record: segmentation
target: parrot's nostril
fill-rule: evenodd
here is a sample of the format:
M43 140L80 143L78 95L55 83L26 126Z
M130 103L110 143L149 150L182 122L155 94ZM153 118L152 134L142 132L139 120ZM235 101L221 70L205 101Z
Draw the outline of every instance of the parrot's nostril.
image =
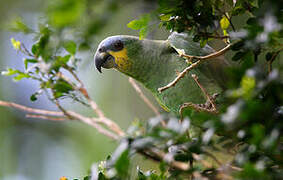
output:
M105 52L105 48L103 47L102 47L98 49L99 52L102 53L100 52Z

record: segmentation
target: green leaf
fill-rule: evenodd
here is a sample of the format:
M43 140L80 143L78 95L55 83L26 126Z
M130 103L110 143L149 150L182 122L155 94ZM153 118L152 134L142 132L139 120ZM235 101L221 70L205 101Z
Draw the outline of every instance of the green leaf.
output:
M24 78L30 78L31 76L29 74L21 72L21 71L10 68L9 67L6 71L2 71L1 74L5 76L9 76L17 74L18 75L14 77L13 80L15 81L19 81Z
M145 38L148 32L148 24L150 20L150 14L147 14L143 16L139 19L138 20L134 20L128 23L127 26L128 27L134 30L140 30L139 35L140 39L141 39Z
M245 11L245 10L242 5L241 2L242 1L238 1L237 0L236 5L233 9L232 14L232 16L236 16L244 13Z
M200 42L200 47L202 48L206 45L208 40L203 38L202 38Z
M58 80L57 80L53 87L53 88L55 92L55 98L58 98L63 96L69 93L69 92L74 90L72 85L65 81L66 80L60 79Z
M139 39L144 39L146 36L148 32L148 27L145 27L141 29L139 33Z
M67 64L71 56L72 55L67 55L62 57L60 56L56 57L56 59L52 66L51 70L53 70L57 72L59 71L61 67Z
M28 63L36 63L39 61L35 59L24 59L24 65L26 70L28 67Z
M253 17L251 18L249 18L246 23L249 25L254 26L252 25L257 25L257 19Z
M31 49L31 53L32 51L33 55L37 55L39 52L39 45L37 44L33 44L33 45Z
M241 81L241 87L243 92L243 96L247 97L245 98L250 98L252 94L252 92L256 85L256 81L254 77L246 76L244 76Z
M134 30L138 30L148 25L148 23L150 19L150 15L148 14L145 15L140 18L141 19L135 20L134 20L128 23L127 26L128 27Z
M27 74L23 73L21 73L19 74L12 79L17 82L18 81L22 80L24 78L30 78L31 76Z
M45 27L40 26L40 37L38 41L38 42L33 45L31 50L34 56L37 57L42 56L43 59L46 63L52 55L52 51L51 51L49 46L49 41L51 33L51 31L48 26L43 26Z
M10 76L16 74L21 73L21 71L10 68L9 67L6 71L2 71L1 74L2 75L6 76Z
M138 170L138 175L137 180L146 180L147 178L142 171Z
M239 51L241 52L237 52L232 58L233 61L237 61L241 59L241 58L245 56L246 52L245 52Z
M223 16L221 20L220 21L220 25L222 29L223 30L229 29L228 28L230 24L229 21L226 16Z
M268 54L267 52L265 56L266 60L266 61L270 61L271 60L273 56L276 52L268 52Z
M87 176L82 179L84 180L91 180L91 176Z
M224 37L225 36L229 35L227 31L228 28L230 24L229 21L226 16L223 16L221 20L220 21L220 25L222 29L223 33Z
M242 40L243 41L240 41L236 43L231 46L231 50L236 51L240 50L244 45L246 43Z
M115 164L115 169L116 169L118 174L123 177L126 177L128 174L130 162L129 157L129 151L127 148L120 156L117 160Z
M160 20L163 21L169 21L172 15L173 14L163 14L159 16Z
M251 143L255 144L259 144L265 136L265 131L264 126L263 126L260 124L255 124L251 127L251 131L253 135L254 136L250 139Z
M26 24L23 23L21 18L16 18L16 19L12 21L9 25L9 29L12 31L17 32L22 32L26 34L33 32L33 30L29 28Z
M98 176L98 180L107 180L107 179L102 172L99 172Z
M75 55L77 46L76 47L76 43L73 41L67 41L69 42L65 42L64 45L65 50L69 52L71 55Z
M69 55L65 55L67 56L60 57L59 56L58 61L63 62L61 63L66 64L69 60L71 56Z

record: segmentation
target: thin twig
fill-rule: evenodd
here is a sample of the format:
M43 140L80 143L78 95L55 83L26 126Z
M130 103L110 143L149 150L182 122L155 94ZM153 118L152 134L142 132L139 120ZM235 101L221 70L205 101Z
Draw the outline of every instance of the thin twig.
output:
M218 36L210 35L205 36L209 38L222 39L228 39L231 37L229 36Z
M117 124L111 120L105 117L104 113L103 112L98 106L90 97L83 83L73 71L70 67L66 67L65 69L69 71L78 82L79 83L79 87L68 78L61 73L58 73L57 76L65 80L66 81L76 89L80 91L82 95L86 98L89 104L92 109L97 115L99 118L99 122L106 125L108 127L114 132L121 136L124 136L125 134Z
M225 39L227 39L231 37L227 35L221 35L223 36L216 34L217 35L210 34L203 32L198 33L202 36L206 37L207 38L222 39L220 40Z
M268 72L270 73L272 70L272 64L273 62L279 54L283 49L283 48L274 53L270 60L268 62Z
M71 120L75 119L61 106L58 100L59 99L55 99L55 103L59 110L60 109L63 113L63 114ZM54 93L55 95L55 93L52 89L52 93L55 98Z
M67 119L64 117L55 117L43 115L31 114L26 114L26 117L29 118L33 118L42 119L56 121L63 121Z
M222 164L224 163L222 163L211 153L207 151L204 152L204 153L211 158L220 166L224 165Z
M138 85L134 80L134 79L130 77L129 80L129 81L133 88L134 88L141 98L148 106L158 117L160 114L158 110L150 101L144 94ZM162 126L166 126L166 124L162 119L161 124L162 122Z
M206 90L200 83L198 80L198 77L194 74L192 74L192 77L197 84L200 88L201 90L205 95L207 99L212 107L212 111L216 111L214 112L217 113L217 109L215 105L215 104Z
M82 115L72 111L68 111L68 115L69 114L74 118L79 120L97 129L100 133L105 135L115 140L118 140L122 137L120 136L115 134L107 130L97 123L99 121L98 119L86 117Z
M125 133L118 127L120 126L116 127L114 126L112 121L103 116L104 117L99 117L96 121L95 118L88 118L79 114L75 113L71 113L71 115L69 111L67 111L62 107L57 99L55 99L56 106L63 112L65 116L67 116L70 120L74 119L78 119L96 128L99 132L108 136L115 140L119 139L119 137L111 132L105 129L96 122L100 122L103 123L106 125L120 136L124 136Z
M186 68L180 73L179 74L174 80L165 86L160 88L158 88L159 93L161 93L163 91L176 85L178 81L184 77L187 72L188 72L193 68L197 66L200 62L201 61L198 61L192 64L188 67Z
M151 148L147 150L149 151L148 152L152 154L156 157L159 158L160 161L164 161L166 162L172 167L176 168L180 170L185 171L189 170L190 166L188 163L181 162L173 160L169 161L166 159L166 155L168 155L162 151L161 151L156 148Z
M198 155L194 153L192 153L192 157L197 161L201 163L201 164L207 168L212 168L212 167L211 163L210 163L205 160L204 160Z
M232 44L228 44L228 45L220 50L208 55L204 56L194 56L183 54L179 55L182 57L184 57L190 59L194 59L203 60L210 59L216 57L217 57L224 54L226 51L230 49L231 45Z
M26 117L37 118L52 120L55 120L55 118L57 117L49 117L52 116L60 116L60 118L65 118L65 119L69 118L65 116L63 112L50 111L46 110L38 109L25 106L14 103L2 101L0 101L0 106L9 107L10 107L24 111L30 113L26 115L28 116ZM100 133L105 135L111 138L112 139L116 140L120 139L120 136L113 133L107 130L97 123L100 120L83 116L75 112L71 111L66 111L65 109L65 113L72 117L72 119L76 119L81 121L97 129ZM59 118L56 119L57 120L59 120Z
M36 57L32 54L31 54L25 46L24 43L21 43L21 47L24 49L21 49L22 53L25 53L23 54L27 55L31 57Z
M176 85L179 80L183 78L186 74L187 73L193 68L197 66L204 61L212 58L217 57L224 54L224 53L230 49L231 45L232 44L228 44L227 46L220 50L216 52L206 56L192 56L184 54L180 54L181 57L184 57L188 59L189 61L193 59L197 59L199 60L193 63L188 67L183 70L174 80L165 86L160 88L158 88L159 93L161 93L163 91Z
M213 159L220 167L224 165L221 161L220 161L211 153L207 151L203 152L209 157ZM232 165L228 163L229 164L225 164L225 166L227 166L231 168L232 170L241 171L242 171L242 168L237 167Z
M232 16L230 19L226 13L224 13L224 15L228 20L234 32L235 30L235 28L232 22Z
M1 101L0 99L0 106L10 107L14 108L27 112L35 114L43 114L49 116L64 116L64 113L55 111L44 110L40 109L32 108L25 106L21 105L11 102Z
M83 84L77 76L70 68L66 68L74 77L79 83L80 85L78 86L69 79L68 77L64 76L61 72L57 73L57 75L58 77L63 79L67 82L75 88L73 89L75 89L81 92L83 96L87 99L91 107L95 112L98 116L99 117L105 117L104 113L99 108L97 104L93 101L91 99L86 89L85 89Z
M95 111L99 118L100 122L104 124L119 135L122 136L126 135L125 134L117 124L111 120L105 117L104 113L103 112L98 106L90 97L83 83L79 78L75 72L69 67L67 69L72 75L79 83L80 85L79 90L84 96L88 101L92 109Z

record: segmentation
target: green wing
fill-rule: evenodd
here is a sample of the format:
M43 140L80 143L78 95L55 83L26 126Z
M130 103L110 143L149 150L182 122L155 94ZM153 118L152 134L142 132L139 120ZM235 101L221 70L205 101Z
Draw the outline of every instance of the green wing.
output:
M201 48L199 43L193 41L193 37L185 33L180 33L174 32L168 37L168 41L171 46L178 52L183 50L185 54L189 55L198 56L204 56L212 53L216 51L208 45L205 45L205 46ZM219 57L209 60L205 63L207 65L199 67L201 72L206 76L209 78L215 79L215 80L218 84L218 85L224 89L226 89L227 85L226 84L228 81L227 76L225 70L229 65L227 61L224 56L219 56Z
M180 50L184 50L185 54L196 56L204 56L212 53L215 51L210 46L206 45L202 48L201 48L199 43L193 41L193 37L185 33L181 33L173 32L168 38L168 40L171 46L178 51Z

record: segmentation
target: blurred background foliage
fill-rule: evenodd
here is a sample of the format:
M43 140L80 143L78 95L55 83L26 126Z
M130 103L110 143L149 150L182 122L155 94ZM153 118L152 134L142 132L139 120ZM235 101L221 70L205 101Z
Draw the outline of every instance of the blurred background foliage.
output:
M145 1L85 0L53 0L49 1L33 0L24 1L16 0L11 2L2 1L0 22L1 26L0 30L1 48L0 66L1 72L8 67L17 68L23 70L24 66L22 62L23 54L14 51L9 39L13 37L20 41L30 48L39 34L33 33L34 30L38 31L44 27L48 22L54 32L52 42L56 43L71 40L78 42L80 50L78 56L82 59L79 63L79 75L85 83L91 95L105 112L108 117L116 121L125 129L134 119L139 118L145 120L153 115L153 114L139 97L129 83L127 78L114 71L105 72L103 77L94 69L93 60L93 55L99 42L107 36L119 34L138 34L127 27L127 23L142 14L148 12L157 5L153 1ZM24 113L0 107L0 179L8 180L31 179L58 179L64 175L70 178L81 178L87 175L92 163L102 160L113 151L117 143L100 134L94 129L79 122L67 122L57 123L41 120L32 120L25 117ZM16 83L0 75L0 99L15 102L33 107L56 110L56 106L43 95L37 101L31 102L29 97L38 90L38 83L24 79ZM63 105L71 109L75 109L84 114L93 115L91 111L86 108L79 108L75 102L66 100ZM166 38L168 33L159 29L154 37L161 39Z
M282 177L282 54L282 24L283 20L282 5L276 1L249 0L225 1L217 0L197 1L167 0L151 1L147 0L133 1L125 0L117 1L111 0L101 1L82 0L16 1L2 3L0 20L1 26L1 50L0 65L2 71L8 67L24 70L24 63L19 60L25 56L12 50L19 48L19 41L36 56L40 56L47 61L55 58L53 69L59 68L75 54L74 60L79 75L85 83L90 94L109 118L114 120L126 130L129 126L129 137L122 140L112 157L106 163L98 166L99 175L101 179L107 176L133 178L133 173L128 174L129 170L135 173L137 161L141 168L137 170L139 179L158 179L183 177L181 172L169 170L169 176L163 163L155 164L145 161L139 161L141 157L134 157L130 167L128 155L143 148L150 146L164 150L176 160L183 161L194 160L192 153L203 155L206 148L222 148L229 150L243 142L234 155L233 164L243 170L232 175L241 179L274 179ZM232 50L226 56L236 67L229 69L231 81L229 88L226 92L227 101L220 110L220 114L213 117L204 113L194 114L190 118L204 120L205 131L197 133L191 140L185 133L188 127L185 123L179 126L177 118L162 117L169 122L166 128L159 128L160 117L148 119L154 115L137 96L126 77L115 71L105 71L102 79L93 66L93 54L99 42L110 35L123 34L135 35L139 34L140 38L166 39L170 31L189 31L196 41L203 45L207 43L218 49L230 41L233 43ZM62 176L81 179L87 174L93 162L104 160L119 144L99 134L94 129L77 122L67 122L57 123L40 120L32 120L24 118L24 114L1 107L0 146L0 179L58 179ZM0 75L0 99L44 109L57 109L43 94L39 99L38 83L24 79L15 84ZM91 111L66 98L63 105L68 109L73 109L84 114L93 115ZM216 170L197 164L186 173L198 171L204 176L212 178ZM16 74L15 80L21 80L29 75L11 69L5 73ZM62 98L72 90L67 88L58 90L57 98ZM227 137L220 138L211 136L216 132L222 132ZM232 158L218 153L218 158L222 160ZM63 54L60 58L55 57L58 50ZM158 170L158 173L151 171L143 173L148 170ZM27 63L35 63L31 58ZM150 94L145 91L148 96L154 101ZM11 45L10 38L14 38ZM230 36L229 40L224 36Z

